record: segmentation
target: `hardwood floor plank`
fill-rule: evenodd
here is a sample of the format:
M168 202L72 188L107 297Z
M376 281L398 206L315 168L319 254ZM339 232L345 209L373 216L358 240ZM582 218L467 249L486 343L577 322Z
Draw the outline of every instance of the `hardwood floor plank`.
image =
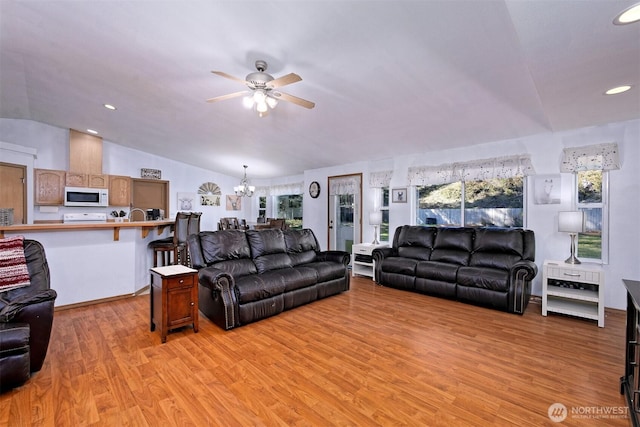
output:
M0 425L17 426L240 426L417 425L440 426L499 426L554 425L546 414L551 403L562 403L570 410L583 407L626 407L618 388L624 366L625 317L623 311L607 310L606 328L598 328L595 322L560 315L540 316L540 304L531 304L523 316L378 286L366 278L354 278L350 291L226 332L201 315L199 333L186 326L169 334L166 344L161 344L159 331L149 331L149 295L56 312L50 347L43 369L23 386L0 395ZM597 425L628 426L627 417L589 420L570 414L562 426Z

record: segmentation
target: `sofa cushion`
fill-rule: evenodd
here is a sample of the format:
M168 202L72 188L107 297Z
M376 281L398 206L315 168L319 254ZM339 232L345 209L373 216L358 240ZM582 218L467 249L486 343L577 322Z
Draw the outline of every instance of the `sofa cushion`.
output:
M200 233L200 241L203 255L206 265L210 265L213 263L233 259L249 259L251 255L250 249L244 232L237 230L222 230L224 231L206 232Z
M457 282L460 286L480 288L496 291L507 291L509 286L509 272L502 269L496 269L484 267L463 267L458 268L457 278Z
M235 277L243 276L249 274L257 274L257 269L254 263L251 259L233 259L231 260L221 261L213 264L212 266L225 272Z
M398 255L402 257L413 258L423 260L429 260L434 243L437 230L431 227L415 226L402 226L398 235L396 246L398 251Z
M416 277L455 283L459 266L454 264L432 261L422 261L417 264L415 273Z
M305 229L301 230L287 230L283 232L284 236L286 249L294 266L309 263L314 261L319 250L318 243L313 232L309 229Z
M279 229L267 229L263 230L250 230L246 232L247 238L251 248L251 255L259 274L272 270L292 267L293 264L286 248L283 231Z
M390 258L385 258L381 266L382 271L392 273L408 275L415 275L416 264L417 265L419 261L414 259L398 257L388 257Z
M240 304L266 299L283 293L286 287L285 282L286 275L276 271L272 271L261 274L253 274L240 277L235 280L235 288L237 299Z
M474 250L471 256L469 266L496 268L506 270L510 269L514 264L522 259L524 252L524 244L523 235L521 230L499 229L477 229L474 244Z
M460 265L468 265L470 254L473 249L473 243L474 229L468 228L444 228L438 230L430 260Z
M335 279L344 278L346 273L345 265L339 263L326 261L327 262L313 262L295 267L297 269L303 268L308 269L314 270L317 277L317 282L323 282Z

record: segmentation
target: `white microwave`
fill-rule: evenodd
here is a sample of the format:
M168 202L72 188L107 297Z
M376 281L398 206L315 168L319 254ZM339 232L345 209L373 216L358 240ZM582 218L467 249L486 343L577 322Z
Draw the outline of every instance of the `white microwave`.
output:
M64 206L99 207L107 207L109 204L108 189L96 188L72 187L65 187L64 194Z

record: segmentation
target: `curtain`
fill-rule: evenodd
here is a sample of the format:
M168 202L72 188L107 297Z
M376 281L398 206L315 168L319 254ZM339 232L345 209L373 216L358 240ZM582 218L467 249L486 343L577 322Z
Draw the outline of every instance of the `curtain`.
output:
M393 172L391 169L387 171L373 172L369 174L369 184L370 188L380 188L389 187Z
M561 172L571 173L588 170L609 170L620 169L620 165L619 152L617 143L602 144L579 147L571 147L563 149L563 156L561 166Z
M498 178L506 178L533 175L534 171L531 162L530 155L517 155L446 164L435 166L418 166L409 168L408 173L408 181L409 185L438 185L461 181L480 181Z
M254 194L257 197L264 197L268 196L269 191L269 187L261 186L257 187L256 188Z
M360 194L360 177L348 176L344 177L330 178L329 181L330 185L329 192L330 195Z
M304 182L297 182L295 183L275 185L269 187L269 194L272 196L295 195L304 194Z

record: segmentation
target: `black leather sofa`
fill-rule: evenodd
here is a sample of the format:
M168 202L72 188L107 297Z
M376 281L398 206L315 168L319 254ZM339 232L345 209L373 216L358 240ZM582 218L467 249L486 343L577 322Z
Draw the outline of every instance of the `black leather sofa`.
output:
M535 238L532 230L464 227L432 227L404 225L396 229L391 247L375 249L372 254L375 264L375 280L381 285L467 302L513 313L524 314L531 294L531 282L538 272L535 262Z
M188 244L193 268L198 269L199 283L199 309L207 317L224 329L229 329L247 324L304 304L349 290L350 278L348 267L350 255L343 251L321 251L317 239L311 230L290 230L268 229L264 230L235 230L205 231L188 236Z
M32 373L40 370L44 362L48 347L52 328L54 312L54 302L57 296L56 290L50 289L50 273L44 249L42 245L37 241L25 239L23 243L26 262L30 280L30 286L14 289L0 293L0 390L5 391L18 386L27 381Z

